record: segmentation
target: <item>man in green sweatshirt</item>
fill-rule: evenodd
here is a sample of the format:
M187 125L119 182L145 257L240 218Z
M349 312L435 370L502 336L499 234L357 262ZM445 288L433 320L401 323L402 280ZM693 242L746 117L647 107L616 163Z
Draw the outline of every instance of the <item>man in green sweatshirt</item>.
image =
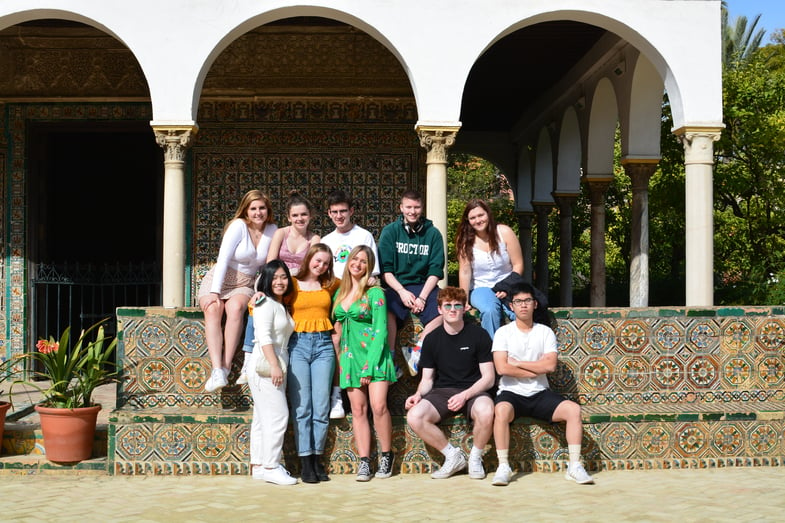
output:
M400 208L401 216L383 229L379 238L378 247L383 281L387 284L386 294L388 314L388 345L394 350L398 328L411 313L418 316L424 327L415 346L402 348L412 375L416 375L420 349L423 337L441 323L434 290L444 275L443 270L445 259L442 234L434 227L432 221L423 217L423 197L418 191L408 190L402 194Z

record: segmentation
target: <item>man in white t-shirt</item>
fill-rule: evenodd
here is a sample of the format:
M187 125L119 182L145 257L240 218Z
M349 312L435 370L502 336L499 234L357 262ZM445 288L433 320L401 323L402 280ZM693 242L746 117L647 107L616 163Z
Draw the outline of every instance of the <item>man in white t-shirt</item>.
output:
M346 261L352 249L359 245L368 245L372 250L377 261L371 275L379 276L379 258L375 239L371 233L353 222L353 217L355 210L353 199L342 191L338 190L332 192L327 198L328 214L336 227L334 231L322 237L321 241L329 246L333 254L334 263L333 267L335 276L342 279Z
M532 286L526 282L514 285L509 294L516 320L501 327L495 333L492 350L496 372L501 376L495 401L494 420L494 435L499 465L493 479L493 485L506 486L513 476L509 462L510 424L518 417L526 416L554 423L566 422L566 439L568 444L569 460L566 478L582 484L593 483L593 478L587 473L580 460L583 433L580 405L550 390L546 374L556 371L558 353L556 336L550 327L533 322L533 313L538 306Z
M378 277L379 273L379 259L376 242L371 233L353 222L355 207L353 199L343 191L337 190L329 194L327 200L328 215L336 227L334 231L322 237L321 242L328 245L332 251L334 263L333 268L336 278L342 278L346 262L352 249L359 245L366 245L372 249L376 262L371 274ZM337 419L345 417L345 412L340 388L335 380L332 389L330 419Z

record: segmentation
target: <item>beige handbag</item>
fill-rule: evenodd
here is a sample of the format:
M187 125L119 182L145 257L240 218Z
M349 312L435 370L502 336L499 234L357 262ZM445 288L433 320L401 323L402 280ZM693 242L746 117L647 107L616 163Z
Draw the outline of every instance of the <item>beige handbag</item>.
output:
M262 352L260 357L257 362L256 369L257 374L262 377L271 377L271 368L270 364L264 354L264 352ZM284 375L286 374L287 370L287 366L286 362L281 355L276 353L279 365Z

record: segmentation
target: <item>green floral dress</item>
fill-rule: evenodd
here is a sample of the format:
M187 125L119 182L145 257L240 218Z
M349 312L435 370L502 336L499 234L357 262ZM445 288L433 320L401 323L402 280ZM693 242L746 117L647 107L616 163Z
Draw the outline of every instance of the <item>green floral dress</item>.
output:
M387 343L387 309L383 290L379 287L371 287L363 297L356 301L346 311L340 303L335 310L335 320L342 324L339 361L340 388L358 388L362 377L371 377L371 381L387 381L393 383L397 380L392 356Z

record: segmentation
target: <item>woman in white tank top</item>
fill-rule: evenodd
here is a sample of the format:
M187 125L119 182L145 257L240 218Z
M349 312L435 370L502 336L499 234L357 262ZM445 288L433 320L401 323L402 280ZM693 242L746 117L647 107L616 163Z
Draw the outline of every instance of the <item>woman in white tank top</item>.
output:
M478 309L482 325L492 338L501 324L503 314L513 319L512 313L502 303L506 293L497 293L492 290L493 286L513 272L523 274L523 258L520 244L514 232L509 226L496 223L491 210L483 200L473 199L466 204L456 235L456 250L459 262L459 285L469 296L470 307Z

